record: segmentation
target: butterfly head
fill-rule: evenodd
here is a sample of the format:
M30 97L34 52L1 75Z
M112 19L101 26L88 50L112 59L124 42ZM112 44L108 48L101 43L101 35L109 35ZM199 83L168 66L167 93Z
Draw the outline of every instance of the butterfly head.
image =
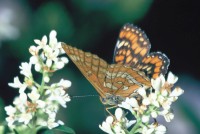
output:
M106 105L117 105L123 101L124 99L124 98L118 95L114 95L112 94L106 93L104 98L101 98L102 103Z

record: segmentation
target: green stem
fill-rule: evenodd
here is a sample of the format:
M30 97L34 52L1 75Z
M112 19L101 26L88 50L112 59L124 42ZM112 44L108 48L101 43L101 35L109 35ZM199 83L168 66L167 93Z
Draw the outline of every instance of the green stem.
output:
M141 123L141 120L139 119L138 118L137 122L131 130L129 134L134 134L139 127Z
M39 93L40 91L40 94L43 94L44 90L45 83L44 80L45 72L43 72L42 75L42 79L40 89Z

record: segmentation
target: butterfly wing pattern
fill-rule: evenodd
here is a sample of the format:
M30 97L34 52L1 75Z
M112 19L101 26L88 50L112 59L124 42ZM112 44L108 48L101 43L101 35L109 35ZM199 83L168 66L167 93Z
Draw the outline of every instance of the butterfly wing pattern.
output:
M113 105L115 105L122 101L125 97L128 97L132 95L138 88L143 87L147 88L151 86L151 84L149 78L145 76L145 74L137 69L121 64L109 64L105 61L97 56L97 55L86 52L83 51L74 47L62 43L62 46L66 53L79 69L82 73L87 79L94 87L100 95L104 104Z
M119 35L119 38L116 45L114 53L114 63L117 63L127 65L133 67L131 68L136 68L146 73L146 75L150 77L155 79L156 78L161 74L165 75L167 71L170 62L166 55L161 53L162 52L154 52L149 54L149 49L150 51L151 46L150 42L145 33L139 28L131 24L125 24L122 28Z
M87 79L94 87L100 95L101 99L104 104L112 105L116 105L120 103L125 97L133 96L135 91L141 87L146 88L146 89L151 87L150 78L157 78L160 74L164 75L167 71L169 64L169 60L166 55L165 55L160 52L155 52L149 53L151 45L145 33L141 29L136 27L131 24L125 24L120 31L119 38L116 45L114 53L114 64L109 64L105 61L96 55L89 52L85 52L81 50L63 43L62 42L62 46L66 53L79 69L82 73Z

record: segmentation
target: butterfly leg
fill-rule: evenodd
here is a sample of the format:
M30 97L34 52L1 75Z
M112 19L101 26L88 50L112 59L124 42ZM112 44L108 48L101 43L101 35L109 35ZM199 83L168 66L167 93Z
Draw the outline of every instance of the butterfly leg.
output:
M115 106L110 106L105 108L106 110L109 114L110 115L114 118L116 117L108 110L118 107L116 106L118 105L113 105Z

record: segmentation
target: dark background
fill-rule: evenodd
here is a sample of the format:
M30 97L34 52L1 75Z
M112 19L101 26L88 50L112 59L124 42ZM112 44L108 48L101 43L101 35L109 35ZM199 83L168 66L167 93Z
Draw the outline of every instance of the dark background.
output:
M14 97L18 95L18 91L7 86L7 82L12 82L14 77L19 75L19 66L23 60L28 62L30 55L27 48L34 44L33 39L41 39L43 35L48 35L51 30L55 29L58 34L57 36L58 40L79 48L96 54L100 57L111 63L114 49L120 29L127 22L132 23L143 29L149 38L152 45L151 52L156 51L160 51L166 54L170 60L170 65L168 70L171 71L179 77L179 81L176 85L184 89L185 93L180 98L173 106L175 118L171 123L163 123L169 127L168 133L197 134L200 130L200 103L199 105L200 97L200 54L199 50L200 40L200 5L198 1L178 0L170 0L166 1L162 0L126 0L128 1L120 0L69 0L65 1L33 0L0 0L0 82L1 112L1 120L6 117L3 109L4 105L8 105L12 103ZM68 109L62 109L59 116L67 125L71 127L79 134L88 133L86 134L102 133L97 126L106 118L103 105L99 101L99 97L81 97L72 99L68 104ZM59 81L62 77L72 81L72 86L69 90L69 94L73 96L97 95L96 91L82 75L71 61L62 71L58 71L53 77L53 81ZM14 26L15 30L13 31L6 27L8 25ZM5 10L11 12L11 15L5 14ZM10 22L2 23L10 17ZM36 77L41 77L37 73Z

